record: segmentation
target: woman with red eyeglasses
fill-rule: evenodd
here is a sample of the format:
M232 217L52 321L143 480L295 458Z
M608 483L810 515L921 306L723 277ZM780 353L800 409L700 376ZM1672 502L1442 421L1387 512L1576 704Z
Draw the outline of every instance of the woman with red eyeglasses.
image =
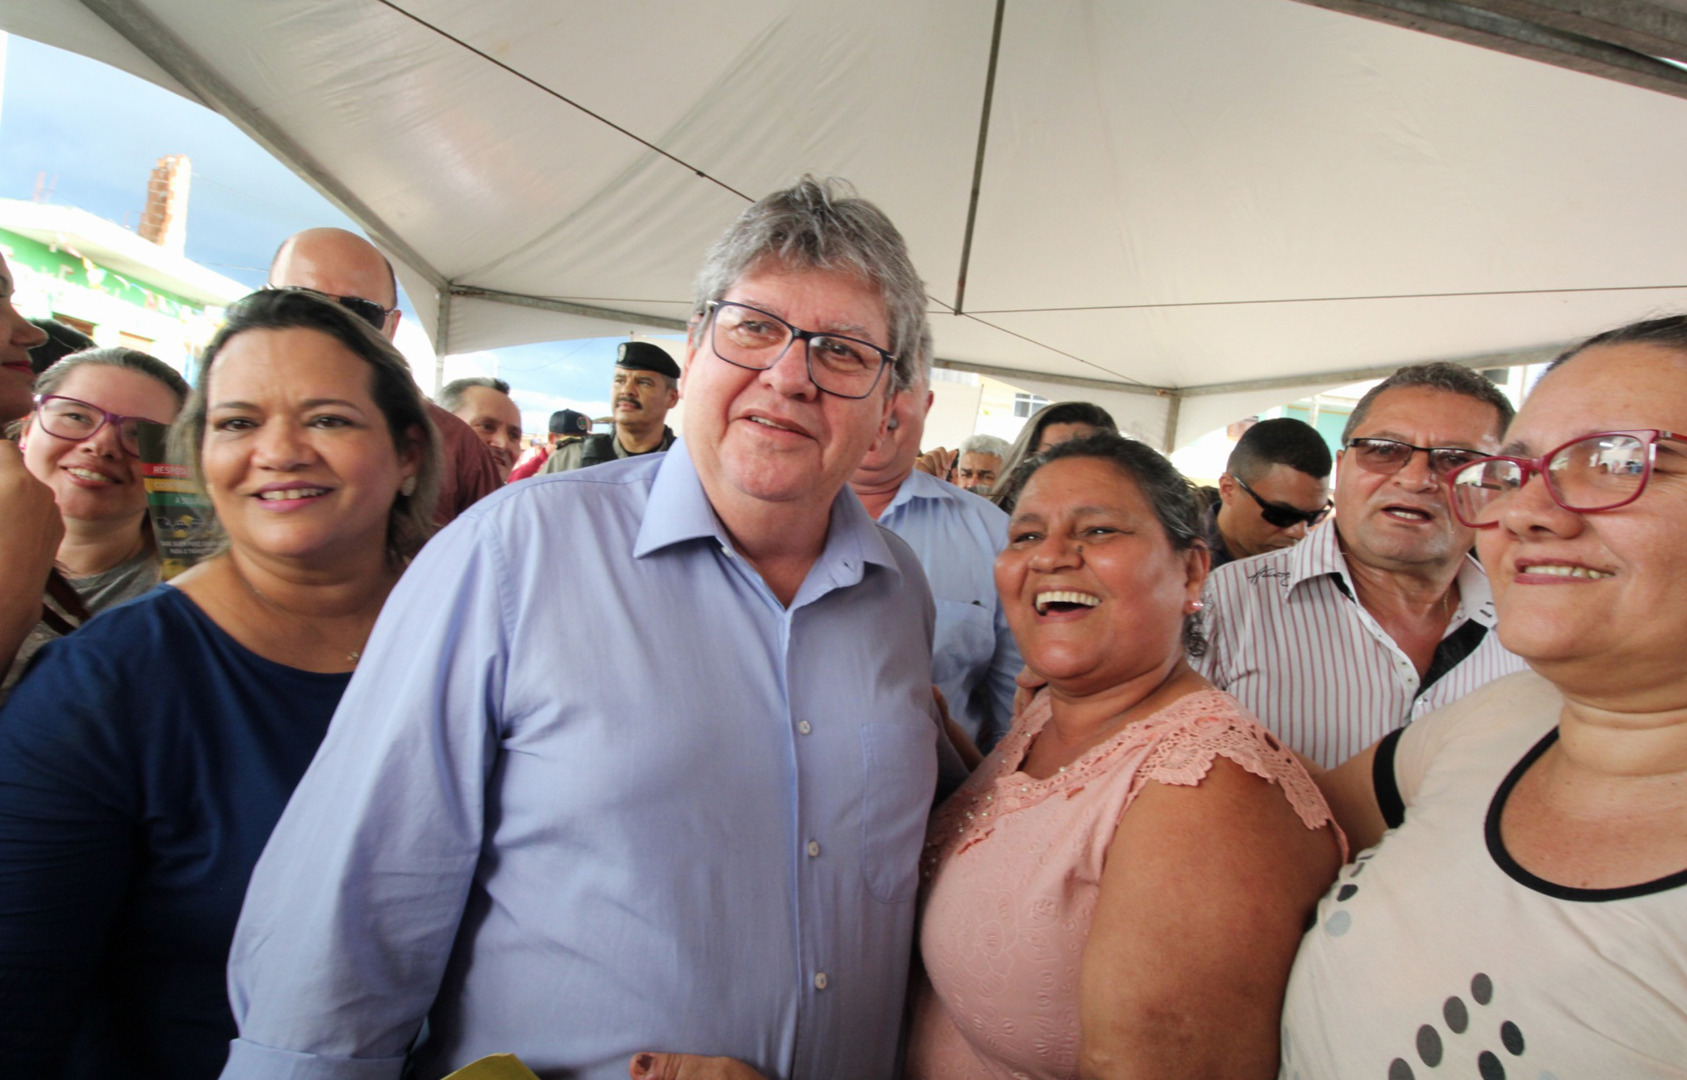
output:
M177 372L149 354L126 348L91 349L65 357L37 377L34 409L23 424L20 442L28 471L53 490L65 530L55 561L56 575L69 587L49 585L41 620L24 642L0 686L0 701L8 694L36 650L47 641L70 631L86 617L139 595L159 582L159 564L146 511L146 496L138 466L137 425L143 421L169 425L188 396L189 386Z
M1687 440L1687 315L1641 322L1597 336L1561 356L1537 384L1506 433L1501 455L1465 462L1448 475L1453 512L1471 528L1494 591L1500 641L1530 666L1416 721L1319 779L1358 854L1321 903L1296 960L1283 1016L1282 1077L1399 1080L1433 1077L1687 1077Z

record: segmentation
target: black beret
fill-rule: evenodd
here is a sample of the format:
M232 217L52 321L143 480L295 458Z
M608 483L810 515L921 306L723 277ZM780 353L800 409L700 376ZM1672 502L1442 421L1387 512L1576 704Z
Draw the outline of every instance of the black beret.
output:
M624 369L653 371L675 379L680 377L680 368L667 351L659 346L647 342L630 341L619 344L616 366Z

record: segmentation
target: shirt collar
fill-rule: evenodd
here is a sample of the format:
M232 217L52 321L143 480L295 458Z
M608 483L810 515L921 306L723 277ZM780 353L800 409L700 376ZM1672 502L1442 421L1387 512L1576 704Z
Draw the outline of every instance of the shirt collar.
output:
M1337 537L1333 519L1328 519L1311 530L1303 540L1290 549L1288 590L1292 593L1302 582L1333 574L1346 581L1347 570Z
M733 541L712 507L684 442L680 436L659 463L632 554L640 558L667 546L705 538L731 550ZM900 576L901 568L879 528L846 483L832 503L825 547L809 576L824 568L838 583L860 578L863 563L886 567Z
M1339 543L1335 522L1332 517L1313 529L1304 540L1291 549L1288 590L1291 594L1303 582L1329 575L1337 576L1349 598L1355 596L1347 565ZM1457 578L1460 594L1460 606L1451 621L1454 625L1469 618L1490 628L1496 619L1490 584L1483 569L1475 559L1466 554L1459 568Z
M943 482L916 468L900 484L897 492L880 516L881 521L888 519L894 511L916 499L934 499L940 497L942 493L931 486Z

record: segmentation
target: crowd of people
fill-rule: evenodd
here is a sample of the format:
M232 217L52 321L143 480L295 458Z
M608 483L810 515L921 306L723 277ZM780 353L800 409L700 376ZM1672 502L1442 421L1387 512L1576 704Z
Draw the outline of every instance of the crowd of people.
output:
M614 358L609 431L566 409L526 452L510 386L492 377L456 380L428 402L390 341L400 317L391 265L361 236L321 228L287 238L262 289L232 306L188 386L171 368L135 350L81 348L37 371L47 334L18 314L0 261L0 412L18 443L0 442L0 657L10 669L0 716L0 1076L434 1079L489 1055L514 1052L540 1077L694 1080L937 1078L1687 1076L1687 571L1687 316L1655 319L1596 336L1560 357L1518 410L1483 375L1447 362L1403 367L1356 404L1335 454L1299 420L1264 420L1242 434L1210 499L1092 402L1051 403L1010 444L985 436L922 453L933 348L923 285L892 222L841 186L807 179L753 203L704 256L684 353L632 340ZM139 439L168 425L172 460L192 468L221 528L216 552L165 583L139 469Z

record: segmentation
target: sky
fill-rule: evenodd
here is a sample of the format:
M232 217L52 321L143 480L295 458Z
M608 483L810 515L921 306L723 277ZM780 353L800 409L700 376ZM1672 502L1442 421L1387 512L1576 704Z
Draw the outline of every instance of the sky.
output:
M140 217L150 171L167 154L187 154L192 163L186 242L186 257L254 288L262 286L273 250L291 233L310 226L335 225L357 231L356 225L310 186L218 114L151 83L95 61L17 36L5 38L3 95L0 99L0 197L74 206L134 229ZM593 339L531 345L449 357L445 378L494 373L510 383L528 433L543 433L551 411L567 406L597 417L608 415L608 391L616 339ZM413 315L402 322L399 343L431 391L433 363L429 345Z

